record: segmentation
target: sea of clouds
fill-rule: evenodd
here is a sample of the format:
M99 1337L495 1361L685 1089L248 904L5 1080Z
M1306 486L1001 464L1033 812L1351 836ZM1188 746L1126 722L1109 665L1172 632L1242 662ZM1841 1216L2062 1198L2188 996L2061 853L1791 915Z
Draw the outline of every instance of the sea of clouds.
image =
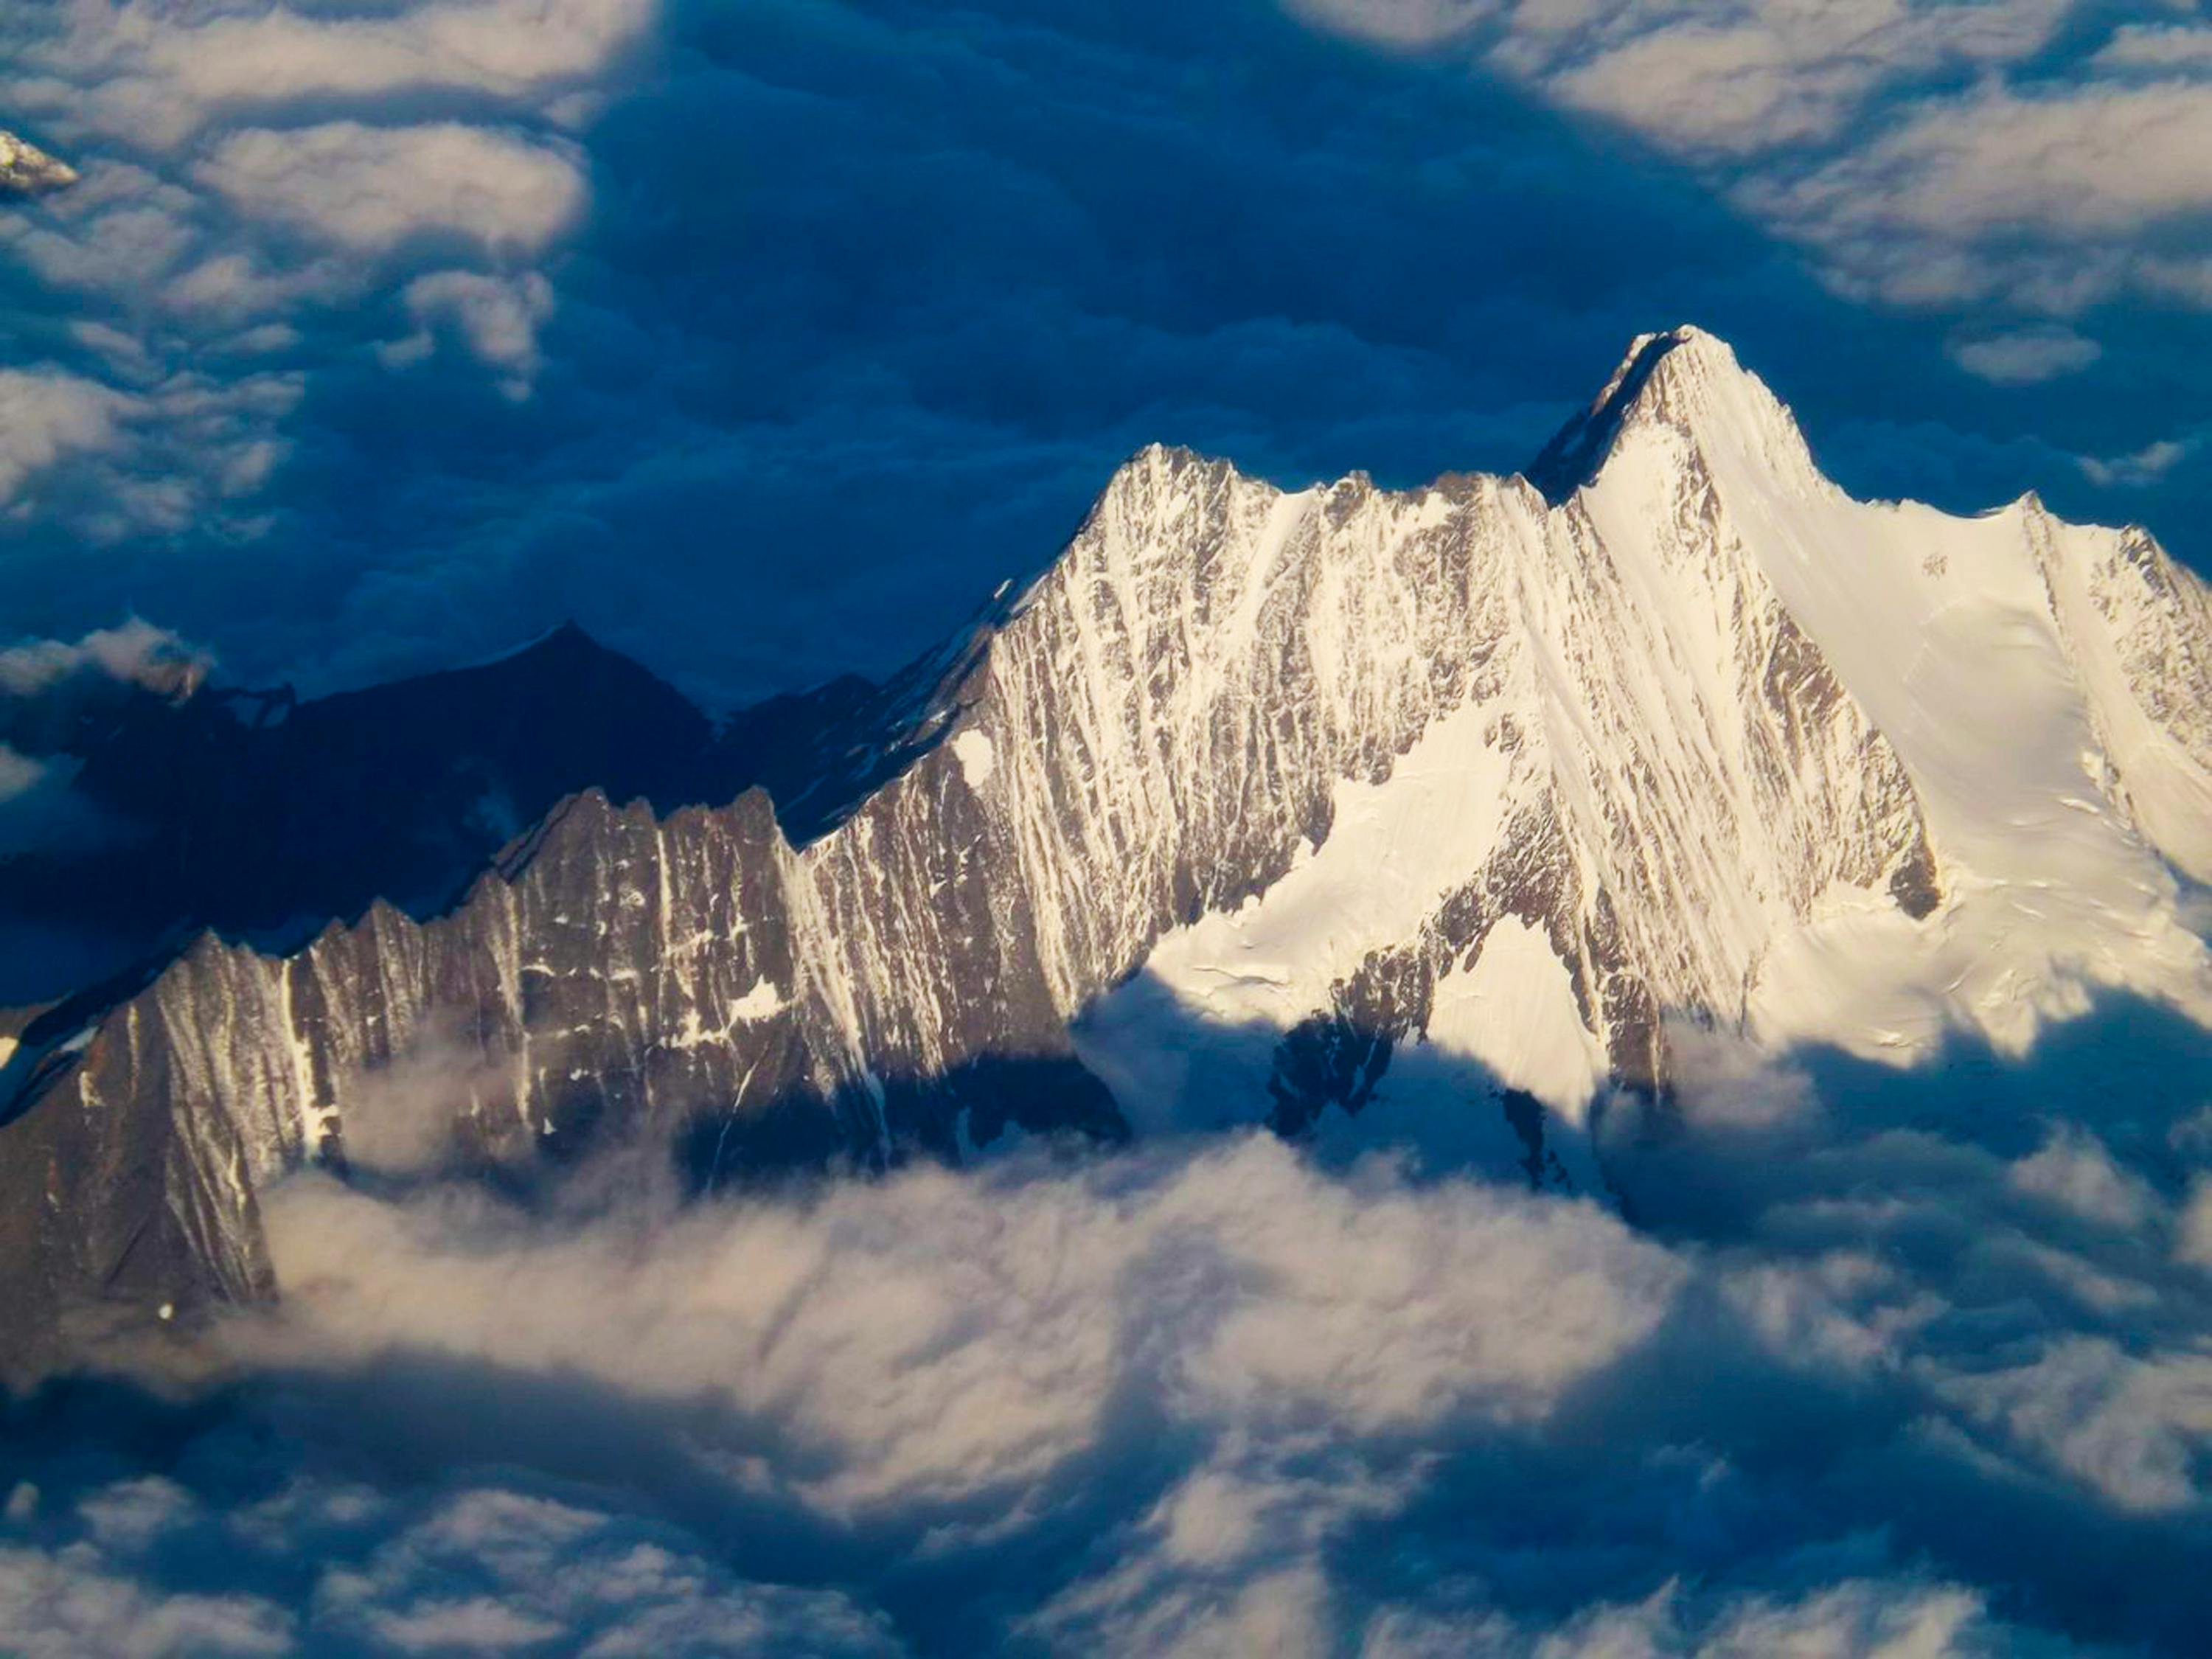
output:
M528 1207L470 1182L293 1179L265 1209L282 1304L222 1318L12 1407L0 1551L0 1650L45 1654L775 1654L1946 1655L2191 1652L2212 1604L2197 1564L2212 1541L2212 1114L2198 1035L2124 1006L2045 1064L1960 1054L1925 1074L1765 1061L1690 1030L1680 1034L1690 1087L1667 1114L1619 1107L1604 1139L1617 1194L1534 1195L1505 1174L1427 1163L1377 1118L1367 1152L1325 1158L1255 1130L1094 1152L1031 1146L980 1164L684 1205L657 1159L612 1152ZM2118 1052L2120 1091L2057 1098Z

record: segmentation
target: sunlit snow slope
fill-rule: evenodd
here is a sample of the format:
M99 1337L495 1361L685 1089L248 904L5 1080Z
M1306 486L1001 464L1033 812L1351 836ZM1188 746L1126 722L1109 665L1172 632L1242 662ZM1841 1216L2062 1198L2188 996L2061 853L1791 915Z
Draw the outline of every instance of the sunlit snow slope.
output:
M1121 469L1061 558L957 650L916 719L932 748L817 839L793 846L763 795L665 817L580 796L521 841L452 914L423 924L383 908L287 959L204 939L143 992L79 1024L49 1019L9 1066L21 1119L0 1135L0 1256L47 1310L88 1284L171 1300L265 1288L253 1193L273 1173L307 1158L369 1159L395 1143L507 1160L632 1126L676 1135L708 1180L787 1156L972 1146L1008 1120L1109 1131L1267 1116L1290 1131L1341 1125L1344 1112L1450 1114L1539 1181L1595 1182L1584 1125L1609 1088L1663 1085L1671 1019L1706 1020L1772 1046L1813 1040L1909 1060L1955 1024L2014 1046L2103 987L2127 987L2212 1023L2212 966L2181 920L2179 872L2212 877L2212 599L2141 533L2064 526L2030 500L1976 520L1849 499L1818 473L1790 416L1719 341L1689 329L1638 341L1605 393L1523 479L1466 475L1399 494L1356 477L1289 495L1218 463L1156 447Z
M1517 482L1446 485L1344 514L1358 484L1298 498L1317 513L1318 600L1287 623L1317 655L1388 660L1420 637L1425 605L1448 611L1486 665L1486 684L1426 726L1387 781L1340 783L1334 833L1263 896L1171 932L1147 958L1155 983L1123 990L1085 1022L1097 1062L1160 1102L1220 1094L1220 1043L1160 1015L1179 1008L1270 1028L1375 1012L1367 981L1413 975L1413 1030L1571 1115L1621 1066L1620 1024L1579 1018L1573 969L1606 959L1595 941L1613 930L1661 1008L1721 1017L1768 1044L1814 1040L1911 1059L1958 1024L2014 1048L2100 986L2131 988L2212 1017L2205 949L2179 921L2175 867L2212 873L2212 619L2204 587L2141 533L2063 526L2030 499L1978 519L1849 498L1818 472L1789 413L1712 337L1686 329L1638 343L1600 404L1559 448L1589 468L1555 480L1564 500L1548 509ZM1547 920L1560 974L1449 902L1486 860L1527 860L1537 823L1560 826L1568 844L1548 865L1578 896ZM1402 526L1446 521L1469 562L1464 595L1421 568ZM1343 605L1352 590L1394 595L1398 615ZM1252 541L1251 568L1273 565L1279 532ZM1392 525L1364 545L1358 531L1370 512ZM1440 932L1410 970L1404 944Z

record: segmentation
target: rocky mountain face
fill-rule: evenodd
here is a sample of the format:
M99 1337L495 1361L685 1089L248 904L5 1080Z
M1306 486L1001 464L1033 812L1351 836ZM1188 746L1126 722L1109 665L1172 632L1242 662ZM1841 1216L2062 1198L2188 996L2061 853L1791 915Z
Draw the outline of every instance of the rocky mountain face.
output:
M116 974L158 964L204 927L258 939L271 950L303 943L330 918L357 916L378 896L424 913L446 906L501 847L569 793L592 783L647 796L685 799L713 733L705 715L640 667L564 629L500 662L305 702L288 687L259 692L213 688L198 674L179 682L105 679L0 701L0 735L16 752L69 771L68 795L80 833L38 837L0 861L0 936L15 939L68 932L82 944L74 954L15 948L0 964L0 1002L32 1003L77 989L88 959Z
M208 927L282 953L303 946L328 921L357 919L379 898L419 919L449 909L499 850L570 795L589 787L668 812L687 803L727 800L757 785L775 793L787 835L809 839L836 822L927 739L928 697L971 644L966 635L880 689L854 678L774 699L716 722L647 671L565 625L497 661L304 702L288 686L258 691L210 686L203 663L181 660L123 680L92 672L14 696L0 684L0 744L67 775L67 830L0 851L0 1006L40 1004L96 981L148 977Z
M58 1003L16 1030L0 1081L0 1299L16 1352L52 1342L75 1314L268 1294L255 1194L303 1161L388 1174L459 1161L515 1170L619 1135L665 1138L701 1185L824 1159L879 1164L916 1147L957 1158L1013 1125L1110 1136L1243 1115L1299 1133L1417 1103L1489 1124L1533 1181L1600 1186L1589 1130L1613 1091L1664 1089L1676 1022L1907 1058L1960 1024L2014 1043L2098 984L2130 986L2212 1021L2212 967L2181 919L2175 872L2212 874L2212 599L2142 535L2063 526L2030 500L1977 520L1848 499L1820 476L1789 416L1719 342L1687 329L1638 342L1604 394L1524 477L1461 477L1393 494L1358 476L1290 494L1189 453L1152 448L1123 466L1054 566L889 687L847 683L719 733L683 735L665 780L584 791L551 806L446 908L411 914L381 901L283 955L203 934L146 982Z

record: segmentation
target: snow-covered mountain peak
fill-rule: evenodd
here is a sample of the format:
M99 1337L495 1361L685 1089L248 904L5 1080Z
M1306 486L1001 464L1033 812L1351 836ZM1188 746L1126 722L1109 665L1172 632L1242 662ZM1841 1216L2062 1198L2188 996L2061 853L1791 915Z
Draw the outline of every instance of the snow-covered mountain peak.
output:
M15 134L0 129L0 194L33 195L63 188L76 182L79 175L73 167Z
M1556 505L1618 466L1636 465L1668 473L1711 473L1736 465L1808 493L1827 489L1792 414L1759 378L1743 367L1728 342L1692 325L1637 337L1595 400L1566 423L1528 470L1528 477Z
M1771 941L1745 999L1747 1022L1772 1041L1827 1040L1864 1050L1917 1054L1954 1024L2021 1047L2049 1020L2080 1010L2091 986L2130 987L2212 1018L2212 975L2203 945L2178 920L2170 865L2203 879L2212 864L2212 615L2203 582L2173 564L2146 534L2065 524L2031 496L1972 519L1915 503L1856 501L1820 473L1787 410L1711 336L1673 345L1659 336L1622 380L1601 457L1562 509L1585 517L1613 561L1645 569L1638 581L1674 585L1679 572L1703 570L1772 594L1816 659L1904 763L1948 895L1939 914L1910 927L1880 905L1832 896L1802 932ZM1739 627L1698 605L1661 624L1697 661L1726 656Z
M1851 498L1820 473L1790 412L1717 336L1686 327L1638 337L1595 399L1522 481L1462 474L1421 490L1379 492L1361 475L1288 493L1182 450L1148 449L1121 471L1051 576L1054 673L1019 672L1060 720L1079 685L1093 724L1136 770L1085 781L1101 798L1166 809L1153 836L1224 845L1272 824L1236 865L1258 892L1192 871L1201 914L1142 954L1149 978L1090 1023L1086 1055L1108 1073L1174 1042L1133 1000L1169 994L1172 1015L1253 1032L1262 1073L1271 1031L1384 1028L1450 1046L1567 1112L1606 1069L1632 1072L1646 1030L1637 1002L1729 1020L1764 1042L1819 1042L1907 1060L1960 1027L2017 1047L2100 987L2130 987L2212 1018L2212 968L2179 915L2167 868L2212 870L2212 629L2203 586L2143 536L2066 526L2029 501L1977 518ZM1545 1017L1516 1003L1512 1018L1554 1030L1546 1054L1494 1046L1498 1021L1470 1013L1525 982L1540 956L1562 964ZM1121 1080L1129 1098L1227 1092L1150 1067ZM1304 796L1301 813L1238 769L1255 757ZM1493 938L1529 957L1489 989L1481 962ZM998 752L1072 740L1024 715ZM1594 1016L1588 987L1612 979L1621 1007ZM1017 635L1003 642L1009 665L1039 647Z

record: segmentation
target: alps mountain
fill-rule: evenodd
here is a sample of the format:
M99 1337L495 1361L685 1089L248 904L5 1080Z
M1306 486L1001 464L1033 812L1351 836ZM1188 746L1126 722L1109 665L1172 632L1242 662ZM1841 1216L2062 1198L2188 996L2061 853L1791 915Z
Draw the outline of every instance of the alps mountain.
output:
M1789 414L1719 340L1686 328L1637 341L1606 390L1522 477L1455 476L1400 494L1357 476L1290 493L1180 450L1147 449L1121 467L1054 565L884 688L846 682L713 727L643 672L568 633L467 683L506 738L468 762L355 777L373 820L431 797L436 834L360 836L345 868L293 867L283 838L181 902L169 888L131 901L143 965L11 1018L0 1085L0 1348L48 1356L77 1323L271 1294L256 1193L303 1162L384 1177L458 1161L507 1179L615 1138L664 1142L702 1187L831 1161L877 1167L919 1150L956 1159L1018 1127L1117 1138L1243 1117L1321 1136L1400 1113L1455 1118L1470 1140L1540 1184L1604 1191L1594 1127L1623 1091L1663 1097L1685 1029L1722 1030L1765 1052L1815 1043L1907 1064L1960 1030L2015 1049L2104 988L2130 989L2212 1024L2212 958L2187 921L2191 883L2212 880L2212 593L2141 532L2066 526L2030 497L1978 518L1850 499L1820 473ZM264 791L309 763L280 757L229 709L191 716L196 739ZM307 703L283 712L372 753L392 730ZM232 832L202 823L178 848L224 843ZM615 699L563 697L587 673ZM285 889L255 909L254 869Z

